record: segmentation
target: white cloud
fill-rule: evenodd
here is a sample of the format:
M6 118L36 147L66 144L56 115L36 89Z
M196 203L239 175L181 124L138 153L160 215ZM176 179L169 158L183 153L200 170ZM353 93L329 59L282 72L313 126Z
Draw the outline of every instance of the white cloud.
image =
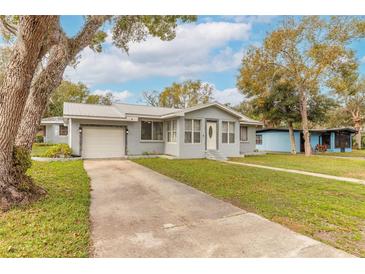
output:
M363 56L360 60L361 63L365 63L365 56Z
M124 102L128 99L132 97L133 97L133 95L130 91L126 90L122 91L115 91L108 89L103 90L99 89L93 91L91 91L91 94L100 95L105 95L109 93L112 93L114 102Z
M254 15L256 16L251 15L249 16L230 16L231 19L235 22L241 23L242 22L251 23L249 24L258 23L269 23L277 16L272 16L266 15L262 16L261 14L260 16Z
M132 43L130 46L129 56L120 50L110 44L110 39L107 40L108 46L103 53L99 54L95 53L89 49L85 49L82 53L82 57L76 69L70 68L66 70L66 77L74 81L81 81L87 84L114 83L121 83L129 80L145 78L151 76L160 76L189 77L201 72L215 72L235 68L239 65L242 55L241 51L235 51L227 45L231 41L245 40L249 39L251 25L247 23L217 22L206 22L197 24L186 24L178 26L176 30L177 35L175 39L171 41L162 41L158 38L150 37L145 42L137 43Z
M215 101L217 101L222 104L229 103L233 106L240 104L244 99L244 95L241 94L237 89L238 88L227 88L229 89L220 90L216 90L216 88L213 92L213 97Z

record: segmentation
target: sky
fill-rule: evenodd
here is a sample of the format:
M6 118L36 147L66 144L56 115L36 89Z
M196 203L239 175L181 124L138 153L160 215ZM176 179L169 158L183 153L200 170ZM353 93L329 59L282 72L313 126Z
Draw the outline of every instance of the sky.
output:
M116 101L120 102L144 104L142 95L144 91L159 91L175 82L181 82L185 80L200 80L214 86L213 98L217 101L223 103L239 104L243 100L243 96L236 90L236 80L242 57L245 51L251 45L260 45L267 33L275 29L284 18L279 16L198 16L198 20L193 23L179 25L176 30L176 38L171 41L162 41L157 38L150 37L145 41L138 43L131 43L129 54L113 46L111 36L107 37L102 53L96 53L88 48L82 51L76 67L70 67L66 69L64 79L74 82L81 82L87 85L91 92L97 94L104 94L108 92L112 92ZM61 25L69 36L75 35L83 25L83 16L61 16ZM351 47L356 50L358 58L361 62L361 73L365 72L365 41L352 43ZM108 33L108 26L104 26L104 30Z

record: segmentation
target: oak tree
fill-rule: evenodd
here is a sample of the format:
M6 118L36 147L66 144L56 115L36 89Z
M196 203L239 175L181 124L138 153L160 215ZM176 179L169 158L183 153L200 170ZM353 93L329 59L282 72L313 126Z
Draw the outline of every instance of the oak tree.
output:
M144 100L150 105L156 106L176 108L186 108L194 106L194 105L206 103L212 101L212 94L214 89L212 85L203 82L199 80L187 80L181 83L174 82L171 86L164 88L162 92L158 93L157 91L147 92L143 93Z
M107 21L110 23L113 43L116 47L128 52L130 42L140 42L146 39L149 35L157 37L163 40L171 40L176 36L175 32L178 22L189 22L195 20L196 16L85 16L85 23L75 36L69 37L63 30L58 16L0 16L0 25L2 33L7 35L15 40L4 79L0 87L0 205L1 209L7 209L13 204L27 201L30 194L19 187L22 180L15 176L14 168L17 161L14 157L16 151L20 150L29 155L33 141L43 113L46 107L49 98L53 91L61 84L64 72L67 66L74 63L79 54L84 48L89 47L98 52L102 51L102 45L107 35L106 31L101 28ZM26 168L21 168L19 174L24 177Z
M311 149L309 132L308 109L308 98L310 93L319 91L319 88L324 86L330 78L334 76L333 70L352 54L348 47L350 42L356 39L363 38L365 33L365 22L362 18L356 17L347 17L333 16L329 18L316 16L305 16L300 18L292 17L286 18L277 29L268 34L263 43L262 47L250 51L256 53L251 55L251 60L243 58L242 67L238 81L238 87L245 81L245 65L249 62L257 63L254 67L264 70L270 73L277 71L285 73L286 77L292 80L298 93L300 106L301 122L305 143L305 156L311 155ZM256 79L254 86L260 85L260 79Z

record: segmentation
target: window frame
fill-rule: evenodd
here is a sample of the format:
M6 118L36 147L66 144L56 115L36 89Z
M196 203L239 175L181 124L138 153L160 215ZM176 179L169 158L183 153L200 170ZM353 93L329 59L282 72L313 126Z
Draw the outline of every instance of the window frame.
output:
M171 120L167 121L167 143L177 143L177 120L175 119L173 120ZM169 135L172 138L170 139L169 140ZM174 129L174 125L175 123L175 127ZM176 138L173 138L174 137Z
M68 136L68 126L65 126L61 124L59 124L58 129L58 135L61 136ZM66 127L67 131L67 133L65 134L62 133L61 135L61 133L63 129L64 131ZM62 130L61 129L62 126Z
M263 137L262 139L263 135L261 134L256 134L256 145L262 145L263 143ZM258 137L260 137L259 140L260 138L260 143L258 143Z
M240 125L240 142L248 142L249 141L248 138L248 126L244 125ZM246 140L242 140L241 128L245 128L246 130Z
M222 144L235 144L235 135L236 122L234 121L222 121L222 133L221 131ZM232 134L232 132L230 132L230 124L233 124L233 133L234 139L233 137L233 142L230 142L230 134ZM224 127L223 123L227 123L227 132L225 132L223 131ZM227 142L224 142L223 139L223 134L227 134Z
M201 119L184 119L184 144L201 144L201 141L202 121ZM186 142L185 136L186 132L190 132L191 136L191 142ZM191 121L191 130L187 131L186 128L186 121L189 120ZM194 133L199 133L199 142L194 142ZM199 131L196 131L195 128L195 121L199 121Z
M164 142L164 125L163 121L157 120L149 120L143 119L142 121L141 119L140 134L140 142ZM142 139L142 126L143 122L151 122L151 139ZM161 123L162 125L162 139L153 139L154 135L154 123Z
M352 135L341 132L335 132L335 149L347 148L351 148L351 136ZM347 138L346 143L348 143L348 146L346 146L342 147L341 144L343 142L342 138Z

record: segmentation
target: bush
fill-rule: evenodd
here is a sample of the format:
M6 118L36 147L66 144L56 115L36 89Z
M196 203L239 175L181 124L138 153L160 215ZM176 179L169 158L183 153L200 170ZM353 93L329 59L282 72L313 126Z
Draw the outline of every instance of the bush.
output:
M40 135L36 135L35 140L36 143L44 143L44 136Z
M52 146L55 144L47 143L39 143L35 142L33 145L42 147L45 146Z
M323 145L317 144L315 150L317 152L326 152L327 150L327 145Z
M53 146L46 151L45 153L45 157L54 158L65 158L70 157L72 152L70 147L66 144L58 144L54 146Z

